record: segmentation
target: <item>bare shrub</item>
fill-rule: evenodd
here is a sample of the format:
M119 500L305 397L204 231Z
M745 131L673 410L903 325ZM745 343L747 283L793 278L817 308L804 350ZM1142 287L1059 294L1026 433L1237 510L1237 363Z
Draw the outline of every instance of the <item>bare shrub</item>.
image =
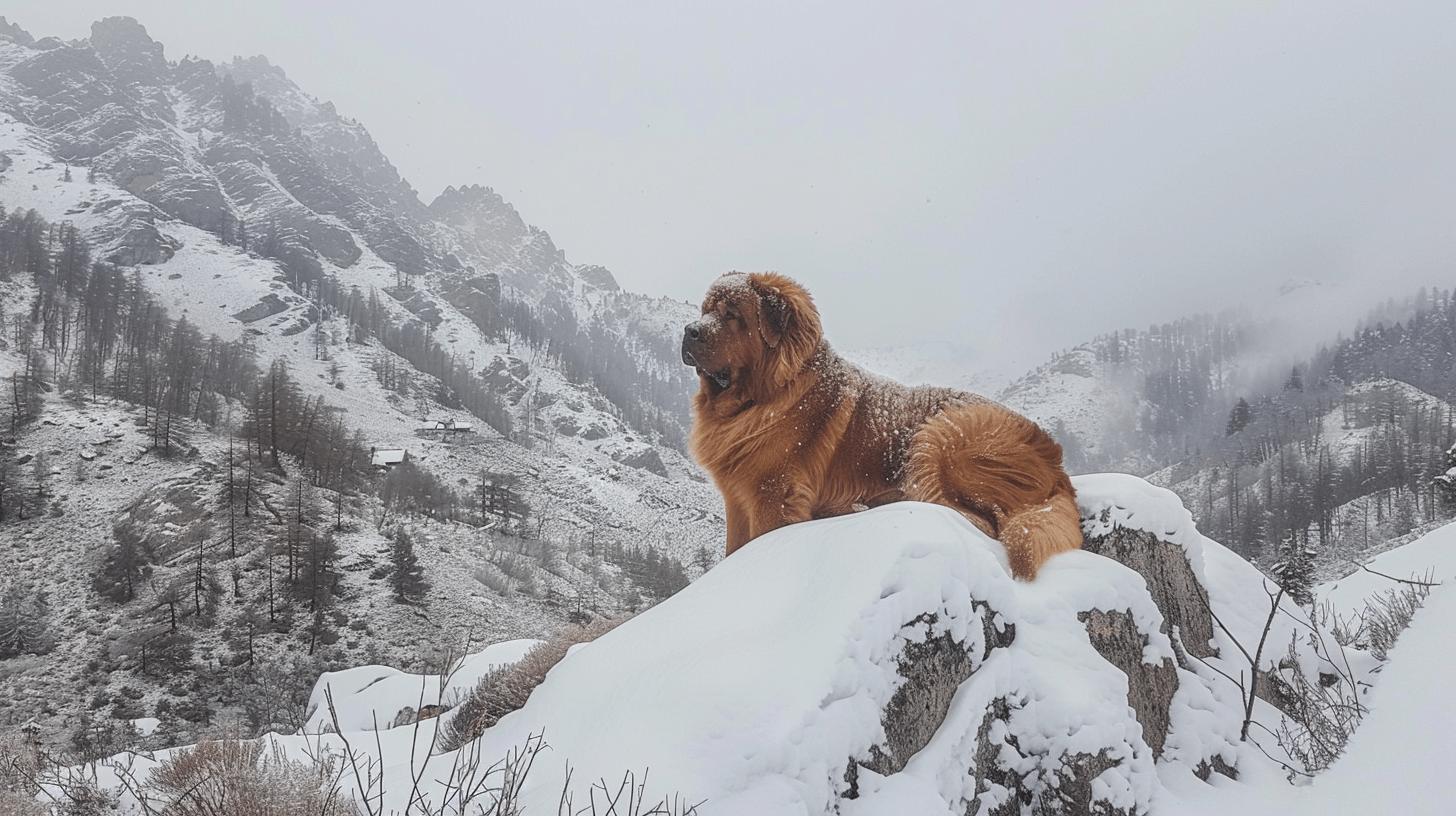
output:
M162 799L166 816L289 816L304 813L326 816L352 816L358 812L339 789L340 771L333 759L322 755L309 762L290 759L276 746L267 751L261 741L224 740L200 743L192 748L179 750L151 773L146 784L146 795Z
M237 679L236 694L248 725L254 735L266 731L293 732L302 729L308 720L309 712L308 706L314 680L322 669L321 665L302 657L286 655L274 661L256 663Z
M440 743L442 751L454 750L475 739L506 715L523 707L531 694L555 665L561 661L572 646L595 640L623 623L627 618L619 617L568 626L527 652L519 662L487 673L458 706L454 717L441 728Z
M1430 591L1431 582L1425 581L1417 583L1403 583L1369 600L1362 616L1365 626L1365 640L1374 656L1383 661L1401 633L1407 629L1416 611L1422 606Z
M476 580L499 595L506 596L511 594L513 590L513 584L511 578L493 564L487 562L475 570L474 575Z
M19 732L0 736L0 816L101 816L115 812L117 802L114 793L101 790L97 782L95 764L76 766L63 765L58 757L47 750L36 740L36 732L28 727Z
M1350 617L1341 616L1327 604L1313 608L1313 625L1307 637L1314 653L1327 661L1333 672L1323 673L1313 682L1298 667L1296 643L1292 642L1284 664L1293 667L1279 674L1284 686L1280 690L1289 707L1276 735L1277 744L1310 775L1326 770L1342 752L1367 712L1362 700L1364 686L1344 658L1344 647L1364 648L1382 662L1388 659L1389 651L1428 596L1432 585L1428 575L1425 580L1397 580L1396 587L1370 597L1362 611ZM1331 649L1322 635L1328 629L1340 649Z
M1310 775L1326 770L1342 752L1350 737L1359 726L1367 710L1361 701L1361 686L1352 671L1338 669L1333 673L1322 673L1313 682L1299 666L1297 635L1292 635L1288 653L1282 664L1289 667L1279 673L1281 698L1287 706L1275 737L1277 744ZM1311 647L1318 651L1324 645L1317 634L1309 636Z

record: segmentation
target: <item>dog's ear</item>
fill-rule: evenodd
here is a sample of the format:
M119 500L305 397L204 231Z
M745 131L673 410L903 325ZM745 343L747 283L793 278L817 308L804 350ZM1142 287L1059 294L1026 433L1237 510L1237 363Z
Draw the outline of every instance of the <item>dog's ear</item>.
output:
M755 287L759 297L759 329L763 340L770 349L775 349L779 345L792 317L789 305L779 291L772 287Z
M760 311L759 319L760 333L766 345L776 353L777 361L773 374L776 385L786 385L808 361L820 343L822 332L819 316L811 296L803 287L791 279L776 273L756 273L749 276L750 285L759 297Z

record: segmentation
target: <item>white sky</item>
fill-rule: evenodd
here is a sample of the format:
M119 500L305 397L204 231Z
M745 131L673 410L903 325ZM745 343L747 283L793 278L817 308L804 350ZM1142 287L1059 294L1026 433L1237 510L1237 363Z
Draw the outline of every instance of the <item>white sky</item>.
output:
M426 201L449 183L493 185L578 261L607 264L629 289L696 300L713 276L728 269L776 269L806 281L823 305L831 337L848 346L950 339L976 348L971 367L1007 357L1028 361L1103 330L1263 299L1284 279L1315 278L1350 289L1349 301L1447 279L1456 256L1456 4L1448 2L975 3L756 3L446 2L204 2L194 0L7 0L5 14L38 36L81 37L101 15L132 14L166 45L168 58L265 54L306 89L362 121ZM1320 315L1291 315L1291 321L1318 324Z

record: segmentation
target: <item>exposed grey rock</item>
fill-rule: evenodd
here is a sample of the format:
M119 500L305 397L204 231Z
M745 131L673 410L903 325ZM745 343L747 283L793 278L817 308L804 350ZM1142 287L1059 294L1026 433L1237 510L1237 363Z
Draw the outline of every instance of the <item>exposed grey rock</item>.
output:
M258 302L234 314L233 317L243 323L251 323L282 312L287 310L288 305L274 293L269 293Z
M1010 718L1011 706L1005 698L995 698L984 714L977 730L976 748L970 773L974 779L974 796L967 806L967 816L1019 816L1023 804L1021 778L1003 763L1001 752L1005 746L1020 755L1020 748L1014 735L1007 735L1003 738L997 738L998 723L1003 724Z
M1161 756L1169 728L1169 708L1178 687L1177 667L1167 659L1156 665L1148 665L1143 658L1148 636L1138 630L1131 615L1121 611L1090 610L1079 615L1087 628L1091 643L1101 655L1128 677L1128 702L1143 730L1143 739L1152 750L1155 757Z
M0 38L6 39L17 44L28 47L34 45L34 38L18 24L9 22L4 16L0 14Z
M1212 773L1218 773L1230 779L1238 779L1238 769L1228 764L1220 755L1215 755L1199 763L1194 772L1197 777L1205 781L1211 778Z
M606 438L610 435L610 431L606 427L599 423L594 422L587 425L581 432L582 438L589 441L594 441Z
M947 633L926 641L909 644L900 660L900 674L906 679L884 712L885 743L875 748L871 759L863 765L885 776L900 771L914 754L926 745L942 723L957 689L973 672L972 662L964 644L956 641Z
M1206 604L1206 591L1199 583L1182 549L1176 544L1162 540L1150 532L1116 526L1108 535L1086 538L1084 549L1118 561L1144 577L1154 601L1164 619L1164 632L1170 634L1169 627L1177 628L1175 643L1189 654L1198 657L1208 657L1216 654L1210 643L1213 637L1213 617Z
M1119 765L1118 761L1107 756L1105 752L1094 754L1074 754L1061 756L1057 769L1043 777L1043 785L1032 799L1031 812L1037 816L1134 816L1138 811L1134 809L1118 808L1105 801L1094 798L1093 781L1104 772Z
M1009 645L1015 639L1015 628L1010 626L996 629L996 613L983 603L976 603L982 622L982 647L977 654L972 654L967 644L957 641L947 633L910 642L899 659L898 672L904 679L884 712L882 724L886 734L885 743L873 750L871 759L864 766L886 775L900 771L914 754L927 745L942 723L958 688L993 650ZM906 628L925 628L928 632L937 621L934 615L926 614L907 624Z
M580 265L574 268L576 273L586 284L608 291L620 291L620 286L610 271L605 267L598 265Z
M553 426L557 432L567 436L576 436L581 430L580 423L574 415L568 414L564 414L555 417L552 421Z
M110 17L92 23L90 41L97 54L121 83L132 86L158 86L165 82L169 68L164 56L163 46L152 39L142 25L132 17Z
M628 466L648 471L664 477L668 475L666 467L657 448L645 445L634 451L621 453L612 457L617 461Z

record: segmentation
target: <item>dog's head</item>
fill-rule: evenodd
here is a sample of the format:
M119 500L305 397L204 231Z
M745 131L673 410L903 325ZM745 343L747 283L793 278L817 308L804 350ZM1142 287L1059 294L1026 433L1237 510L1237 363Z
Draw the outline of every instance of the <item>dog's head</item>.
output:
M703 302L701 318L686 326L682 346L682 362L697 369L701 382L701 393L710 399L731 391L745 400L762 400L790 383L810 360L822 338L819 315L808 292L793 280L775 273L732 273L721 276L710 288Z

